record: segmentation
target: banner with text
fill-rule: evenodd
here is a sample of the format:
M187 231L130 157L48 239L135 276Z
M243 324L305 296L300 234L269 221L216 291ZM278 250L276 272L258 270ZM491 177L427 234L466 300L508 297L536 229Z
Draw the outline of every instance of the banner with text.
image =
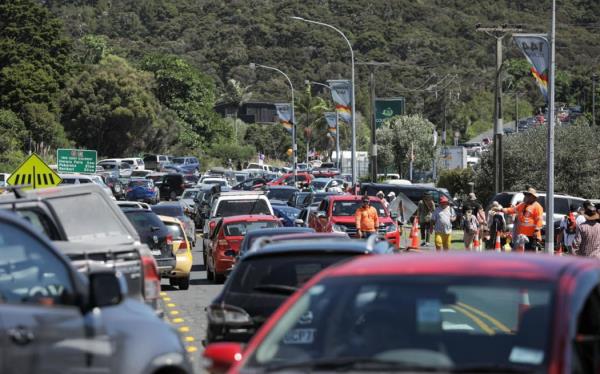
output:
M545 99L548 100L548 85L549 63L549 55L550 47L546 34L514 34L513 37L515 42L524 54L531 66L531 71Z
M405 97L396 97L394 98L375 98L375 115L376 127L379 128L382 126L385 121L395 116L401 115L405 114Z
M324 114L328 127L328 131L329 129L328 135L332 136L336 136L337 132L337 113L335 112L325 112Z
M328 80L327 83L331 88L332 98L335 104L336 111L338 114L340 119L349 124L352 122L352 110L351 106L352 100L351 80Z
M279 123L289 132L292 133L293 122L292 115L291 104L287 103L276 103L275 105Z

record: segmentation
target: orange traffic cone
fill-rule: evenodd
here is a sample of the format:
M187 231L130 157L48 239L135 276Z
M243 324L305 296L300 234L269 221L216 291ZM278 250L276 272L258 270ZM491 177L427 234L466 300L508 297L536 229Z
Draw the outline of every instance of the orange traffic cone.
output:
M479 232L479 230L477 230L475 234L475 236L473 242L473 248L475 251L479 251L480 249Z
M419 240L419 224L418 217L415 217L414 221L412 226L410 235L411 243L408 249L419 249L420 245Z
M494 250L498 252L502 251L501 245L501 241L500 234L498 231L496 234L496 238Z

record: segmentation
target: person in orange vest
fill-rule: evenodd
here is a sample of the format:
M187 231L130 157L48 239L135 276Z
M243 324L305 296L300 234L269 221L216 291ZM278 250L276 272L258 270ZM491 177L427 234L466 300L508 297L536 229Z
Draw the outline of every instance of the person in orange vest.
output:
M515 227L514 232L517 237L521 234L525 235L530 240L525 246L525 251L534 251L536 247L541 240L541 230L543 226L543 207L537 202L538 196L536 190L532 188L529 188L523 192L524 196L523 202L517 205L501 209L506 214L515 214Z
M370 201L369 197L365 195L362 199L362 206L357 209L355 213L355 218L358 238L367 237L373 234L377 234L379 223L378 214L376 209L370 205Z

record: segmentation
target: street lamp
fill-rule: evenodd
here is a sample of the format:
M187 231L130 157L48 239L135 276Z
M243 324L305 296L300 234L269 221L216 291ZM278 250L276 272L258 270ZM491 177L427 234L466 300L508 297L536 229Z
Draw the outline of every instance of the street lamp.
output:
M339 119L337 113L337 109L336 111L336 161L337 169L338 167L341 171L341 165L340 144L340 138ZM318 82L307 80L305 80L305 84L309 85L315 85L324 87L328 89L329 90L331 90L331 87L329 85Z
M596 106L595 102L596 92L596 83L598 78L598 74L597 73L593 73L592 78L592 123L595 127L596 123Z
M275 71L283 75L286 79L290 87L291 91L291 107L292 129L292 166L293 170L294 182L296 182L297 178L297 154L296 131L296 127L294 109L295 104L294 99L294 88L292 82L287 74L277 68L259 64L253 63L249 64L250 69L254 70L257 68L261 68Z
M351 107L352 113L351 136L351 165L352 183L354 187L357 182L357 174L356 151L356 138L355 105L355 71L354 54L352 46L349 40L343 32L337 28L329 24L312 20L310 20L300 17L292 16L289 18L296 20L314 24L327 27L332 29L342 36L346 42L350 50L351 58L351 85L352 93Z

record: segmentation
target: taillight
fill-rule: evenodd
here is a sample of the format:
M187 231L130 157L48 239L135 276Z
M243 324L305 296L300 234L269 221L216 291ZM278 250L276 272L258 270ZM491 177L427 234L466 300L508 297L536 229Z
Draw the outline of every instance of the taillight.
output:
M228 241L224 239L219 239L221 240L218 240L217 244L220 246L227 246L229 245Z
M187 252L188 246L186 241L184 239L180 244L178 250L177 248L176 254L186 254Z
M166 244L169 245L173 245L173 238L172 234L167 234L166 239Z
M129 192L133 191L133 188L129 188L128 187L127 192Z
M144 294L146 300L153 300L159 298L161 286L160 285L160 279L158 271L158 267L155 259L151 256L143 256L142 261L144 273Z

